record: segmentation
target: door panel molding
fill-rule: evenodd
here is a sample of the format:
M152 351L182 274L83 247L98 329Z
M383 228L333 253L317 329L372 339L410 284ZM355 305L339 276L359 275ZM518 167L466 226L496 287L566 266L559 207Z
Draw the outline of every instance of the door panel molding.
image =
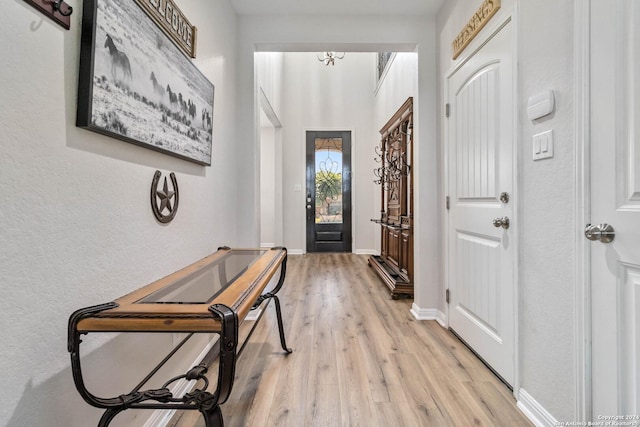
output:
M637 333L640 329L640 315L636 308L640 303L640 265L621 262L619 267L620 271L619 275L620 279L617 284L618 306L621 310L618 314L620 326L618 333L618 357L619 375L618 394L620 398L620 404L621 414L638 414L638 405L636 399L640 392L639 383L635 380L640 370L640 363L637 358L640 348L640 338Z
M574 8L574 91L575 119L574 129L575 143L575 198L576 202L574 214L576 227L575 234L575 251L576 257L574 294L575 292L575 319L574 323L575 347L574 353L575 375L575 397L574 417L576 421L587 421L592 413L591 372L591 349L589 343L591 339L591 289L590 266L591 254L589 241L583 236L583 227L591 222L590 141L590 30L591 9L589 1L574 1Z
M640 8L632 3L623 3L620 7L616 38L616 91L617 95L616 118L616 129L618 133L616 137L616 167L623 172L618 177L616 199L619 208L631 211L640 211L640 172L638 168L640 164L640 152L634 149L634 139L639 137L632 132L634 121L640 124L640 109L638 105L640 93L640 84L636 82L640 67L640 43L631 43L640 37L640 29L636 28L632 20L640 14ZM633 129L637 133L640 129Z

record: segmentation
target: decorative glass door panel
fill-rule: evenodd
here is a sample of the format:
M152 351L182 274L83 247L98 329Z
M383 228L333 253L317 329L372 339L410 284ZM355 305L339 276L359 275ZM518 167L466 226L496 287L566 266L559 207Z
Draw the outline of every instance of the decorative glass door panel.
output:
M315 223L343 223L342 200L342 138L316 138L314 143L315 145L315 188L316 192L315 203Z
M308 131L307 136L307 152L306 156L307 182L306 206L307 226L307 252L351 252L351 195L350 132L332 131Z

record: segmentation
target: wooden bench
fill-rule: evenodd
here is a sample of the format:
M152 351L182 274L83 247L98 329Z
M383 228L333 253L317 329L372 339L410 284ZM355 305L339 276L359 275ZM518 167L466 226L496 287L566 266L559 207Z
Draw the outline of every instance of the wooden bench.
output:
M264 307L274 300L282 349L288 354L292 352L286 345L279 299L276 295L285 281L287 254L286 248L258 249L231 249L224 246L216 252L166 277L141 288L112 302L84 308L76 311L70 316L68 330L68 349L71 355L72 372L76 388L85 401L91 405L105 410L97 427L107 426L120 412L132 408L138 409L197 410L203 415L206 427L223 426L223 419L220 407L227 399L232 390L237 360L262 316L263 310L242 344L238 343L238 328L252 309L257 309L266 301ZM106 332L143 332L188 333L159 364L148 373L132 391L116 397L106 398L96 396L87 390L83 379L80 353L81 335ZM196 333L216 333L220 338L198 364L183 374L167 380L161 388L142 390L145 385L176 353ZM174 396L169 387L173 382L184 379L204 385L180 396ZM206 375L216 358L218 362L217 388L213 391L207 391L209 381ZM264 291L279 269L281 274L273 291Z

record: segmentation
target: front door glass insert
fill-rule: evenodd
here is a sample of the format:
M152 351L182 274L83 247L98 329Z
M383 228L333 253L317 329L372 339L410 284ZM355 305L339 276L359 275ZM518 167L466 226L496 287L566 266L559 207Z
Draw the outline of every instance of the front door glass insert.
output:
M342 138L315 138L315 187L316 191L315 210L315 223L343 223L342 165L343 161L342 150Z

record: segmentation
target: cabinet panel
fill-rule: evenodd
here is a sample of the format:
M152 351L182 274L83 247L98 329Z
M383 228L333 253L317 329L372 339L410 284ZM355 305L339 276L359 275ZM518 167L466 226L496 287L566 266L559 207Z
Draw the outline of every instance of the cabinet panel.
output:
M385 226L382 226L381 239L381 254L382 256L386 256L388 255L389 237L389 228Z
M400 238L400 250L399 267L402 272L409 276L409 272L410 260L412 259L411 240L411 234L408 232L402 232Z
M398 230L390 229L389 230L388 252L387 255L388 259L395 265L398 266L400 257L400 233Z

